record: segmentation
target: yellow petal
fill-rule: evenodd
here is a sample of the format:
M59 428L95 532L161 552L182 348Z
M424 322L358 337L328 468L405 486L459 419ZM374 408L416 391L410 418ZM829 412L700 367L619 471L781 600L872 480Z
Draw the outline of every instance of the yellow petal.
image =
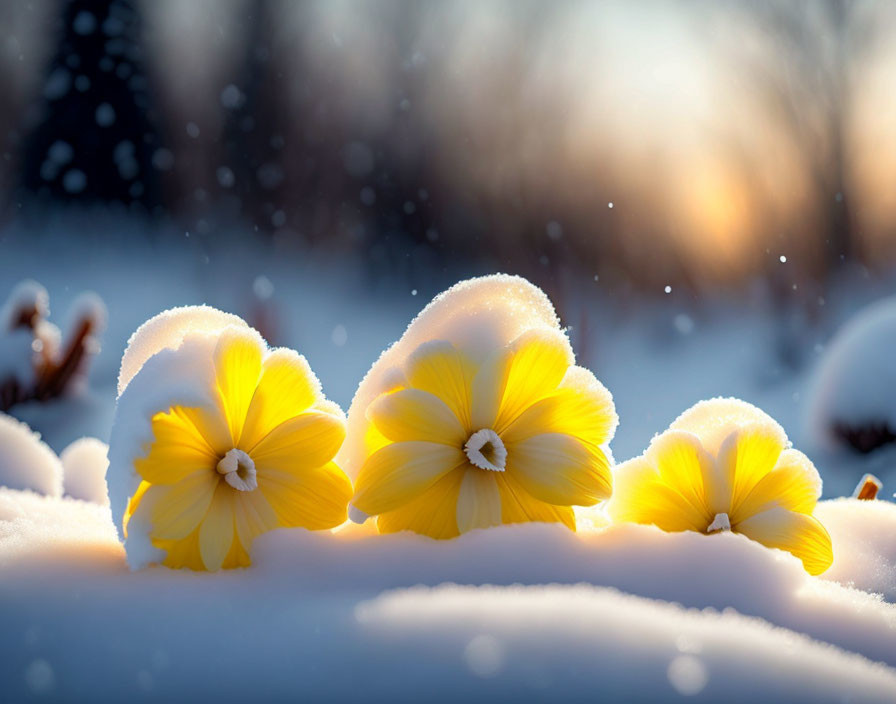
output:
M234 538L234 517L233 496L234 490L224 482L220 482L199 531L199 545L203 563L208 571L214 571L219 570L231 549Z
M345 437L345 423L343 419L321 411L310 411L285 421L268 433L249 453L260 473L264 467L287 472L296 471L301 468L319 467L330 461L339 449Z
M525 410L519 417L508 426L502 435L504 442L511 443L543 433L564 433L599 447L607 442L616 423L616 414L610 394L589 372L578 367L571 367L569 371L580 370L591 377L595 383L591 386L561 387Z
M471 363L448 341L434 340L423 344L410 355L405 365L407 381L411 387L428 392L439 398L451 409L466 431L470 432L471 387L474 369Z
M213 470L217 462L217 456L193 423L176 407L167 413L157 413L151 420L152 430L154 438L147 455L134 461L135 468L144 480L153 484L173 484L195 472Z
M368 408L369 417L384 436L393 441L400 442L412 440L419 440L461 446L467 440L467 434L457 417L445 403L433 394L417 389L403 389L379 397Z
M607 459L600 449L586 444L571 436L558 433L545 433L507 446L507 474L536 499L556 505L590 505L609 497L612 491L612 477Z
M408 530L437 539L449 539L459 536L456 516L460 485L465 473L461 471L454 471L446 474L416 497L395 510L380 514L377 518L377 528L380 533L391 533Z
M362 466L356 481L353 505L368 515L376 515L397 509L416 498L449 471L466 463L466 457L460 448L430 442L410 441L387 445L369 457Z
M220 408L188 408L176 406L171 409L171 413L181 417L185 424L191 425L215 455L220 457L233 447L230 431L225 415Z
M221 566L222 569L230 569L250 566L251 562L249 554L247 549L243 547L237 535L232 542L231 548L224 560Z
M787 449L782 452L775 468L759 481L737 508L736 514L732 516L732 523L777 506L801 513L811 514L821 493L821 480L816 469L809 459L802 453L792 449Z
M702 532L707 528L706 516L680 494L662 481L656 468L642 456L617 466L614 476L614 490L613 495L607 506L608 513L615 522L631 522L655 526L670 532L690 530Z
M231 436L232 446L238 446L249 405L258 383L262 365L262 356L264 344L257 332L251 329L231 327L223 331L215 347L214 359L218 389Z
M246 551L250 550L255 538L264 533L276 529L280 525L275 512L260 489L250 491L233 491L235 525L240 544Z
M140 482L132 497L128 498L126 509L122 518L122 536L126 539L128 535L128 524L131 518L138 508L143 498L148 490L152 485L144 480Z
M820 522L812 516L777 507L758 513L732 526L732 529L771 548L777 548L790 552L801 560L807 572L815 576L823 572L834 562L830 536Z
M311 530L330 529L346 521L348 503L352 495L352 486L350 480L338 466L331 462L321 467L304 469L298 472L287 472L275 470L259 470L259 488L273 510L280 525L287 527L301 527Z
M730 509L726 503L725 507L709 509L704 491L704 484L707 480L712 484L712 478L715 474L715 461L704 449L699 439L693 434L682 431L668 430L653 440L646 454L647 459L656 469L660 479L666 486L675 491L692 506L693 511L705 516L707 527L716 513L727 513Z
M719 484L722 488L717 491L728 491L730 495L727 512L731 515L736 514L741 503L753 489L775 466L786 444L772 426L765 424L752 424L733 431L722 443L718 456L717 465L720 475ZM715 499L707 492L711 503Z
M457 526L460 534L474 529L500 525L502 521L501 500L493 472L472 467L464 471L458 495L456 513Z
M500 434L527 408L557 389L574 360L568 341L562 332L544 329L536 329L523 334L506 347L497 351L481 366L473 380L472 393L472 423L475 429L490 428Z
M317 400L320 393L318 381L304 357L292 350L283 348L272 351L264 361L261 375L250 401L240 441L240 447L248 452L270 431L285 421L302 413L311 407Z
M577 529L574 510L568 506L557 506L537 500L530 495L506 473L501 473L495 479L499 492L501 500L502 522L510 524L514 523L537 522L562 523L573 530Z
M392 442L382 434L377 428L374 423L368 421L365 425L364 434L364 456L368 457L383 447Z
M190 534L203 519L207 512L216 488L219 482L217 473L211 469L205 472L197 472L172 485L154 485L148 489L137 510L143 510L144 502L150 510L151 532L152 537L165 540L175 540L183 538Z
M178 540L153 540L153 545L158 548L164 550L166 554L162 564L170 568L176 569L187 568L202 572L205 568L199 548L199 526L186 537Z

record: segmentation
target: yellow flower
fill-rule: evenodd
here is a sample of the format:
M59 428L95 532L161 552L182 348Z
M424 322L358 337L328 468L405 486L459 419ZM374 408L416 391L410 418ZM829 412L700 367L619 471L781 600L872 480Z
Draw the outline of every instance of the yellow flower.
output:
M656 525L666 531L694 531L706 534L731 530L769 547L786 550L801 559L807 572L814 575L825 571L833 561L831 541L826 529L811 515L821 493L821 479L808 457L791 448L782 428L761 410L737 399L716 399L699 403L677 419L667 431L656 437L643 455L618 466L615 475L615 491L607 509L614 520Z
M155 367L152 357L130 382L124 394L152 393L152 377L140 384L140 375L156 373L167 363L175 370L177 361L198 366L196 375L184 374L204 390L207 403L195 405L198 392L178 391L184 400L151 414L151 441L144 445L144 454L132 459L140 484L128 500L123 518L123 535L138 525L150 544L164 556L160 561L167 566L212 570L250 565L249 550L256 536L279 527L331 528L345 521L347 504L352 492L350 479L332 461L345 436L345 420L340 408L324 399L318 382L304 358L288 348L269 351L261 337L249 327L228 325L221 330L182 335L176 349L163 350Z
M540 328L526 332L477 361L451 341L433 340L419 344L392 378L392 385L367 406L366 457L358 474L350 516L357 521L376 514L379 532L410 530L436 538L450 538L475 528L529 521L561 522L575 529L574 505L591 505L610 496L612 483L606 445L615 429L616 417L611 395L589 371L575 365L567 337L558 329Z

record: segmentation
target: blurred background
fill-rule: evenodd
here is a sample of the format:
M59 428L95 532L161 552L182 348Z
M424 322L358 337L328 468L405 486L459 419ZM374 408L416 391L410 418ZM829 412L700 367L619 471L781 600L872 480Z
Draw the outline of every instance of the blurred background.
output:
M169 305L207 301L245 316L275 343L291 344L307 354L329 393L345 406L367 367L433 294L464 277L498 270L522 274L544 288L553 300L580 356L615 393L622 418L616 453L625 460L690 403L707 396L733 393L766 406L798 440L814 372L837 328L866 303L893 291L896 230L896 3L841 0L662 0L631 2L244 0L33 0L0 4L0 288L9 291L20 278L37 278L63 303L84 287L98 291L111 309L105 349L97 364L95 389L111 388L124 342L140 321ZM14 410L38 427L48 411ZM87 429L102 437L106 415ZM60 443L82 429L77 424L61 433Z

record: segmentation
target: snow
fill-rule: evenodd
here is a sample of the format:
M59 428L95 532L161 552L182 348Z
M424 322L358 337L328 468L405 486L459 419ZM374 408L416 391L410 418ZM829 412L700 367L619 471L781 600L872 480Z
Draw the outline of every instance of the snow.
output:
M863 501L849 498L820 502L814 515L826 526L832 538L835 561L825 577L865 591L882 594L887 601L896 603L896 506L892 502L879 500Z
M40 435L34 432L25 424L5 414L0 413L0 487L22 490L28 490L51 496L60 496L62 492L62 466L56 454L40 439Z
M63 469L63 488L66 496L103 505L109 505L108 492L106 482L107 458L108 446L97 438L85 437L70 444L59 456Z
M896 297L878 301L855 316L835 335L817 369L810 391L810 399L807 405L808 433L813 443L820 449L832 451L843 448L843 441L833 433L834 426L840 424L854 428L883 423L896 433L896 365L893 360L896 347Z
M893 701L896 691L896 606L865 592L805 574L797 559L735 535L667 534L650 527L630 525L577 534L555 525L517 525L472 532L452 541L434 541L412 534L377 536L357 525L330 534L286 528L258 538L251 568L212 575L156 568L130 573L107 508L87 502L0 489L0 650L6 653L4 695L14 701L42 691L75 699L118 700L131 696L177 698L201 681L204 696L333 699L352 697L409 699L424 691L437 702L464 698L642 698L655 701L686 693L700 701ZM836 545L865 542L894 570L896 505L844 500L820 504L842 518L829 526ZM836 552L837 579L857 584L876 579L872 562ZM239 667L220 653L221 642L239 648Z
M238 316L223 312L208 306L184 306L164 311L154 316L141 325L129 339L122 358L118 384L118 396L122 394L131 380L149 358L165 349L178 349L188 333L202 332L215 333L230 325L246 327L246 323Z

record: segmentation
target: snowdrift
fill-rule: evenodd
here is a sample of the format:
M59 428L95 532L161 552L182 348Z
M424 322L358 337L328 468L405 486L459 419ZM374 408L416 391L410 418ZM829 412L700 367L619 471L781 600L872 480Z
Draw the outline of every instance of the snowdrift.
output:
M13 701L40 694L114 701L131 695L179 699L201 690L203 697L381 698L452 700L465 696L612 698L633 701L692 695L698 700L891 701L896 697L896 560L896 505L886 502L832 501L819 504L835 543L836 562L825 579L809 577L797 559L735 535L666 534L652 527L629 525L573 533L558 525L536 524L497 527L441 542L410 534L378 536L355 526L329 534L283 529L259 538L253 551L253 568L209 575L158 568L129 572L107 505L0 488L0 612L6 695Z

